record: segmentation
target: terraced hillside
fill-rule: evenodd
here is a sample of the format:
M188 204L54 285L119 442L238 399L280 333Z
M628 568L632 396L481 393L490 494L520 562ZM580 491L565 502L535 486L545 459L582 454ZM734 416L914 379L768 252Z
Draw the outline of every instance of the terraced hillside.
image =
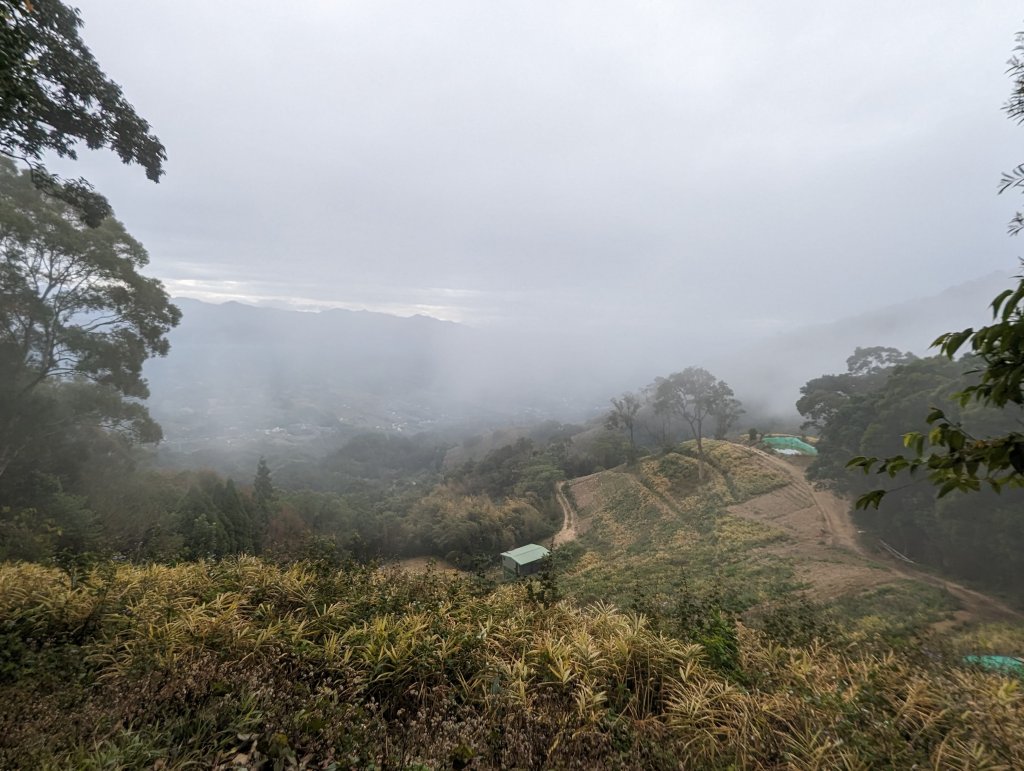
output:
M698 464L691 446L640 461L634 469L619 468L568 482L563 489L576 514L577 546L566 583L571 592L584 599L609 598L626 605L674 598L682 592L716 596L732 610L753 613L781 597L798 596L829 606L841 620L866 631L910 631L925 625L972 621L1012 620L1016 613L995 600L865 551L858 543L843 502L826 492L814 491L804 480L802 468L743 446L725 442L706 442L710 463L704 483L698 485Z

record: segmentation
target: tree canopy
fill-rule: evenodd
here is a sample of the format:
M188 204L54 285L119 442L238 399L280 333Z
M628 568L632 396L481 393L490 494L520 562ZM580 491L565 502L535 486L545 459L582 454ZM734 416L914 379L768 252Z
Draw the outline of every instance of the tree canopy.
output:
M913 474L922 469L939 489L938 496L942 497L953 491L979 491L984 483L997 493L1007 486L1024 488L1024 431L1012 430L1000 434L979 436L967 429L961 421L947 414L948 410L933 405L925 419L932 428L929 432L912 431L903 435L903 446L914 451L913 457L897 454L882 459L861 454L849 461L849 466L894 477L904 471ZM1005 290L991 302L995 322L977 330L969 329L940 336L934 344L946 358L951 359L969 342L973 359L981 365L972 371L978 379L953 395L960 409L972 404L1016 411L1023 419L1024 395L1024 279L1022 275L1016 289ZM887 493L884 489L868 491L857 500L858 508L877 507Z
M740 412L739 402L735 399L732 389L705 369L697 367L689 367L681 371L655 381L653 406L655 411L662 414L677 414L688 424L696 440L701 472L703 476L704 453L703 448L704 424L709 417L720 417L726 426L721 432L724 436L730 423Z
M877 374L845 374L845 395L837 395L838 406L824 424L817 443L818 454L807 471L809 478L855 498L870 495L874 488L885 486L886 503L879 512L873 507L856 513L857 526L911 558L947 573L1004 591L1024 591L1024 518L1019 516L1024 504L1024 489L1005 489L998 495L986 485L970 496L947 495L939 498L923 475L916 483L904 478L880 480L846 467L851 456L892 456L904 449L901 433L919 424L931 405L973 436L1000 436L1015 429L1015 411L984 405L976 401L961 403L955 395L978 383L979 359L969 354L956 360L940 355L906 361Z
M867 393L876 388L887 379L889 369L897 365L910 363L916 359L914 354L889 347L858 347L847 360L847 372L842 374L826 374L811 380L801 387L801 397L796 404L798 412L806 418L803 429L812 428L822 430L841 408L855 395Z
M159 181L166 156L164 147L126 99L120 87L106 76L78 33L83 24L78 11L56 0L0 0L0 153L29 165L34 186L69 204L89 226L96 227L112 213L109 204L85 179L64 180L49 172L41 162L46 152L76 160L80 143L91 149L110 148L124 163L142 165L149 180Z
M95 228L86 227L66 203L44 194L32 184L29 171L18 171L12 162L0 158L0 351L0 388L5 406L0 413L0 473L32 436L44 431L50 417L61 412L52 408L56 385L78 385L77 393L89 394L87 410L80 402L73 414L95 414L103 426L124 428L140 439L159 438L159 432L138 400L149 395L141 369L146 358L167 354L167 334L181 317L159 281L138 272L149 262L145 249L112 216ZM69 393L65 387L61 400L66 401Z

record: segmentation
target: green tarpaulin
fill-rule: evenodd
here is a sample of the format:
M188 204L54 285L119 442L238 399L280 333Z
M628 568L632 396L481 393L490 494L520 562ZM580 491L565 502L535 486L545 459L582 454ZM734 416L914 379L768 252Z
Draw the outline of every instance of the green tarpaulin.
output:
M783 449L794 450L802 454L816 456L818 452L816 448L796 437L790 436L769 436L762 439L763 443L774 449Z
M963 661L968 664L976 666L986 670L1000 672L1008 674L1024 675L1024 661L1018 658L998 655L970 655L964 657Z

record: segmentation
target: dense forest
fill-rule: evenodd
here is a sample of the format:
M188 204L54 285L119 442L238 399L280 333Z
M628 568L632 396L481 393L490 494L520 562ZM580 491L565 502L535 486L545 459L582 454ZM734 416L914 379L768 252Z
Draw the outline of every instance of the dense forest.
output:
M814 379L803 388L798 407L813 428L820 430L819 456L807 471L810 477L855 497L877 487L879 480L847 465L855 456L891 456L903 451L903 434L925 428L924 419L932 408L940 409L974 435L981 437L1002 435L1019 427L1022 414L1016 406L1002 409L971 403L962 406L956 395L979 380L980 359L969 355L955 360L942 356L919 358L893 349L859 349L849 360L848 372ZM868 531L911 558L942 571L1018 597L1024 589L1024 491L1011 487L998 492L985 488L970 494L952 493L940 498L924 474L916 478L889 480L890 490L882 506L858 513L858 521Z
M316 469L294 470L303 484L286 488L278 485L265 461L260 461L253 478L240 485L211 471L173 472L134 467L126 457L118 467L110 466L110 454L84 462L76 475L35 472L25 478L12 471L3 476L6 506L2 509L3 558L41 561L90 560L115 557L162 562L243 554L266 555L275 559L322 558L337 564L349 558L380 560L431 554L464 566L522 542L550 537L562 517L553 500L554 483L565 477L567 462L553 449L537 449L529 439L488 454L483 460L442 473L441 462L445 448L423 439L368 435L355 438L323 460Z

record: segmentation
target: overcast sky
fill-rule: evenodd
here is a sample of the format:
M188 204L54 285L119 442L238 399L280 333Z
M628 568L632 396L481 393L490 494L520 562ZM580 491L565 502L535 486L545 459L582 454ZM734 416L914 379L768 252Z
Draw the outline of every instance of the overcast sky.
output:
M1024 12L1011 0L736 2L523 2L187 2L183 0L79 0L86 43L168 148L167 177L157 186L107 153L87 156L75 167L109 197L118 215L151 252L151 270L178 296L272 302L283 307L337 306L429 315L474 323L672 325L700 321L761 332L845 316L1015 266L1022 243L1004 234L1019 199L995 194L1000 172L1024 161L1024 132L999 111L1010 90L1005 68Z

